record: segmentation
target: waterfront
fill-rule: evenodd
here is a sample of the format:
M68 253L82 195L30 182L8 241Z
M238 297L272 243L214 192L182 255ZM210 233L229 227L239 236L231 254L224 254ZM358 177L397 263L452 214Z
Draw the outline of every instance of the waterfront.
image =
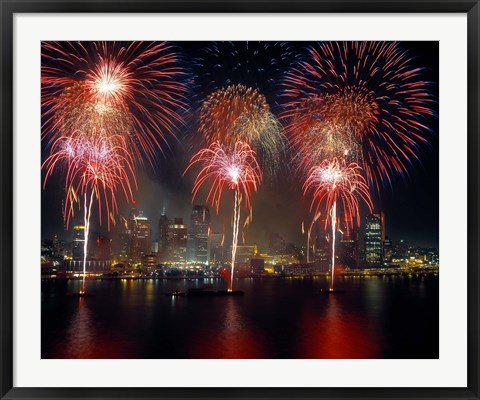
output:
M42 358L302 358L438 358L438 275L412 277L372 277L339 279L338 286L346 292L334 295L323 295L318 292L329 285L325 278L285 279L239 279L235 287L245 292L245 296L222 298L177 298L167 297L164 293L211 284L214 289L225 289L225 283L219 279L133 280L93 280L87 282L87 289L98 294L90 298L67 298L65 294L79 289L80 280L50 280L42 282Z

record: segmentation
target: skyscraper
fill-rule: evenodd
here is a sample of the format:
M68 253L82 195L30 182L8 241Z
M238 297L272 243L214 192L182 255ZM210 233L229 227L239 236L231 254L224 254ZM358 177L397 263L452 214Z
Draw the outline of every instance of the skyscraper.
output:
M75 225L73 228L73 237L72 258L75 260L82 260L84 255L85 232L85 227L82 225Z
M391 262L393 254L393 245L392 241L388 238L385 238L384 242L383 251L383 258L384 262Z
M158 251L160 259L165 261L167 259L168 245L168 236L169 226L170 222L164 211L161 216L158 223Z
M211 262L213 265L217 263L222 263L225 257L224 234L216 232L211 234L210 256Z
M383 212L378 213L372 213L366 217L365 234L365 260L368 267L377 267L382 265L383 261L383 244L385 239L384 218Z
M359 230L355 223L352 219L350 215L346 215L344 220L340 231L339 250L338 252L339 256L339 260L342 265L352 268L354 268L357 266L359 259L359 247L358 249L359 241Z
M151 254L151 227L148 219L144 216L142 212L140 212L134 216L133 221L130 256L133 262L136 263L140 262L143 255Z
M187 226L183 222L183 218L175 218L173 224L168 225L168 250L167 252L169 261L176 263L185 263L187 254Z
M190 226L188 238L189 244L189 260L192 262L207 263L209 260L209 241L210 219L209 207L204 205L194 205L192 209L190 221Z

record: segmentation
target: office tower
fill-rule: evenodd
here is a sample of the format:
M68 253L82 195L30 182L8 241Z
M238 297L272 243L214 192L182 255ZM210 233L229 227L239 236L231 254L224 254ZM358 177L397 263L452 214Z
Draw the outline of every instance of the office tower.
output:
M225 253L225 247L223 241L224 238L222 233L218 233L214 232L211 236L210 255L211 264L215 265L217 263L223 263L225 256L224 251Z
M367 267L380 267L383 263L383 243L385 239L384 218L383 212L378 213L372 213L366 217L365 232L365 259Z
M183 218L175 218L173 224L168 225L168 261L176 263L185 263L187 254L187 226L183 222Z
M310 256L310 262L313 261L320 265L326 266L326 265L330 266L331 262L331 245L327 238L330 234L325 228L326 224L326 215L321 215L318 220L313 227L311 234L311 238L310 243L312 247L312 252Z
M151 227L148 220L141 211L133 217L133 224L131 227L131 247L130 254L131 260L135 263L140 263L142 255L151 254Z
M393 244L391 240L387 238L386 237L383 243L383 258L384 262L391 262L393 254Z
M158 251L160 259L164 261L167 259L168 245L169 236L168 235L170 222L164 211L161 216L158 223Z
M204 205L194 205L192 209L190 220L190 227L188 232L189 262L207 263L209 260L209 242L210 218L209 207Z
M75 225L73 228L73 237L72 258L75 260L83 260L84 253L85 235L85 227L82 225Z
M352 220L350 216L346 214L345 220L344 220L340 231L339 246L338 254L339 256L339 263L347 267L355 268L359 261L359 230L356 221Z

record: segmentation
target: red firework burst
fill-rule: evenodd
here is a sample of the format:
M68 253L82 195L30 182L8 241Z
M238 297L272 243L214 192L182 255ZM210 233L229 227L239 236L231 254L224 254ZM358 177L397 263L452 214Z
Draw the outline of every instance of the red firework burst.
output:
M125 139L122 135L111 136L103 130L99 132L94 131L89 134L77 131L68 137L62 136L53 142L50 156L46 159L42 166L45 170L44 188L51 174L58 168L66 169L65 181L66 199L64 213L67 225L74 212L76 202L80 203L81 197L90 196L89 208L95 198L98 203L99 220L102 221L103 207L106 211L108 227L118 209L116 196L119 188L128 201L133 199L132 186L137 186L134 171L134 161L126 146Z
M313 196L310 209L315 215L319 215L323 209L331 210L334 205L338 203L342 207L345 221L352 229L354 221L360 226L359 207L359 200L362 199L371 210L373 208L369 192L367 183L362 174L362 169L357 163L346 163L345 160L340 160L335 158L332 160L326 160L318 166L312 168L309 175L304 184L304 194L311 192ZM326 218L327 226L331 221Z
M360 225L359 208L359 199L363 199L370 209L373 208L366 180L363 176L361 167L355 163L351 163L347 164L343 158L340 162L336 157L332 160L326 160L318 166L312 168L308 177L304 184L304 195L310 190L313 194L311 208L314 212L315 216L309 231L309 239L311 228L321 214L323 207L327 210L329 217L325 219L325 230L329 224L331 227L331 240L332 244L331 259L331 275L330 290L334 289L335 267L335 247L337 227L337 205L339 204L343 210L344 222L348 229L353 227L355 217L358 226Z
M200 163L201 169L196 178L192 192L194 199L200 188L207 183L211 184L208 192L207 201L210 201L218 212L223 192L226 187L233 190L238 191L248 209L252 205L250 200L252 192L256 191L261 181L261 172L256 157L255 151L246 143L238 141L232 147L228 146L222 146L217 140L207 148L202 149L193 156L185 173L195 164Z
M429 83L422 79L422 69L414 66L412 56L396 42L323 42L311 47L308 56L289 71L283 83L286 102L282 117L286 125L286 130L292 145L300 154L297 164L306 171L320 160L309 158L310 151L304 137L312 134L312 126L324 125L327 130L336 129L344 139L339 140L358 144L360 150L355 161L360 162L370 183L378 184L391 178L392 174L406 172L412 159L418 158L419 145L426 142L427 126L422 122L426 117L434 114L432 110L433 99L429 91ZM324 141L325 132L321 129L314 132L320 144ZM335 153L334 149L327 149L326 153Z
M174 126L182 123L181 111L185 109L186 98L185 72L179 64L179 56L173 47L164 42L42 42L42 138L53 140L61 136L68 136L79 130L90 131L94 128L115 135L122 134L128 139L127 144L137 155L142 151L151 162L157 149L161 149L160 145L168 135L174 135Z

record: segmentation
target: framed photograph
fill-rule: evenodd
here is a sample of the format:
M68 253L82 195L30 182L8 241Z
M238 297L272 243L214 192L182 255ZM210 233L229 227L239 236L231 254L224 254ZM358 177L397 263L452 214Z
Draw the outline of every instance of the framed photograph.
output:
M479 1L434 2L272 1L34 2L2 1L1 112L1 364L1 399L70 398L314 398L479 399L478 173L479 141Z

